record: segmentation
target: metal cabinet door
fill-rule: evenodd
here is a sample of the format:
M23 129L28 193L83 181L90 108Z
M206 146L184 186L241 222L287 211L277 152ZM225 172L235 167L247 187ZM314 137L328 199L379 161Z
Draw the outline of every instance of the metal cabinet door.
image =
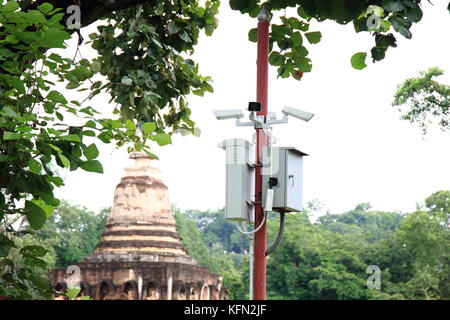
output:
M286 207L294 211L302 211L303 209L302 191L303 187L303 158L296 153L291 151L287 151L286 158L286 175L285 179L286 187Z

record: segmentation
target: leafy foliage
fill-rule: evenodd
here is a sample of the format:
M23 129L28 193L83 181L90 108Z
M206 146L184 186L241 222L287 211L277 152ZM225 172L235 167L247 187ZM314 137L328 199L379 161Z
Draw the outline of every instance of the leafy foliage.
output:
M282 25L272 25L270 40L272 58L270 64L278 67L278 75L284 78L291 77L300 80L299 72L311 72L312 65L304 40L305 37L311 45L317 43L321 40L321 31L308 32L310 19L321 21L332 20L340 24L346 24L353 22L355 32L369 32L374 36L375 46L370 50L373 63L385 59L385 54L389 47L397 47L395 33L399 34L408 39L412 38L411 28L413 24L421 21L423 14L420 0L374 0L370 1L362 0L337 0L333 1L315 0L291 0L287 1L275 0L264 1L260 0L230 0L230 7L243 13L248 14L252 17L256 17L263 6L272 12L283 11L280 15ZM354 55L351 60L352 67L359 70L366 67L365 60L368 53L362 52ZM297 15L288 18L284 10L289 7L296 9ZM256 28L249 31L249 40L256 42ZM273 49L276 42L278 49Z
M215 16L218 12L219 0L206 1L204 8L196 1L160 1L117 12L108 16L107 25L98 26L98 33L91 34L92 47L98 51L99 57L92 62L109 81L98 90L106 89L118 105L114 111L124 120L138 120L138 124L155 122L156 126L151 132L147 124L144 135L154 131L159 134L147 137L163 145L170 142L164 132L170 129L176 130L183 129L193 132L195 123L190 119L191 112L184 97L191 92L202 97L205 92L213 92L209 77L203 77L198 72L198 66L192 59L186 59L182 53L192 53L203 28L209 36L218 25ZM131 131L135 129L133 122L129 122Z
M286 222L285 236L280 247L271 254L268 264L268 296L277 299L364 299L370 298L370 291L365 286L365 270L367 266L363 261L358 247L364 247L364 243L351 241L345 237L325 230L318 224L312 224L304 213L295 215L287 215Z
M326 229L337 233L351 235L356 235L362 237L369 242L373 242L391 236L399 227L403 217L401 213L393 212L370 211L370 205L366 203L363 203L356 206L355 210L339 214L332 214L328 213L318 218L318 220L322 226Z
M81 206L76 205L72 205L66 201L62 201L60 205L55 210L42 229L36 232L36 238L40 239L46 246L52 248L56 254L55 267L66 267L83 260L88 255L92 253L100 240L104 227L109 209L102 210L97 214Z
M280 245L268 258L267 275L267 291L269 299L373 299L391 300L412 299L450 299L449 258L449 225L450 191L440 191L433 194L425 200L425 208L408 214L372 211L368 203L359 204L354 210L341 214L328 214L320 217L316 224L310 221L307 213L297 214L288 214L286 218L285 235ZM213 212L188 211L176 215L178 228L190 255L194 257L202 264L224 276L227 289L233 298L242 299L248 298L249 266L246 251L242 253L236 252L230 256L229 250L234 246L229 242L235 233L230 233L231 224L223 219L223 214L220 210ZM369 276L366 272L368 265L378 265L381 270L381 290L368 289L366 281ZM278 229L277 218L268 220L268 241L274 240ZM234 257L235 264L224 263L225 257ZM235 234L245 242L250 241L242 235Z
M419 77L408 79L398 86L392 105L397 106L402 113L402 119L418 124L422 129L424 134L427 132L427 128L435 121L443 131L450 130L450 85L442 84L433 79L441 75L445 72L437 67L433 67L425 71L420 72Z
M34 6L24 2L9 1L0 5L0 213L1 230L0 241L1 264L8 266L2 269L2 288L7 288L0 295L17 298L32 298L27 288L35 291L37 296L49 297L48 287L43 288L41 281L18 269L22 263L30 267L46 269L45 261L29 253L22 253L17 244L24 235L42 228L60 202L54 195L54 190L65 183L58 173L58 169L81 170L103 174L103 166L97 159L99 153L95 142L114 143L118 146L128 145L128 150L143 150L153 157L148 141L154 141L160 145L171 144L171 133L180 128L193 130L194 124L189 118L190 111L184 97L191 92L199 94L212 90L207 77L198 76L198 66L184 55L191 53L203 28L210 35L216 26L215 16L219 1L212 0L202 7L195 1L182 2L182 7L176 7L170 2L157 2L121 12L110 13L108 25L100 27L100 34L92 35L94 47L103 55L94 60L65 58L51 49L66 48L65 41L71 38L62 22L65 13L48 2ZM98 94L108 90L117 104L115 119L101 118L97 109L86 103ZM86 91L84 100L71 100L62 92L57 90L56 81L65 84L67 90L76 90L78 98ZM14 262L7 257L15 247L22 258ZM94 81L93 76L99 73L107 77L107 81ZM168 111L164 115L159 111L167 107ZM114 37L114 31L121 31L118 37ZM169 25L172 36L166 35Z
M228 232L233 225L229 222L224 221L223 216L223 211L209 212L202 213L198 211L189 211L182 213L175 209L175 215L177 228L181 238L182 243L185 245L189 255L197 260L198 264L206 266L213 272L222 275L224 279L224 284L228 291L231 298L239 299L243 293L241 280L242 272L238 266L242 265L244 259L243 255L227 250L229 247L225 244L231 240L228 236ZM212 241L211 236L214 234L209 231L205 231L210 224L220 226L216 231L220 231ZM220 242L226 239L225 243Z
M383 291L386 295L377 297L383 299L395 299L399 298L408 299L449 299L450 287L449 271L450 267L450 235L448 221L448 212L439 210L440 205L448 206L450 198L448 191L439 191L426 199L427 209L414 212L406 216L397 232L392 236L377 243L367 253L367 260L376 261L383 271Z
M285 235L279 247L268 258L268 299L448 299L450 295L450 262L448 253L450 248L449 223L450 209L450 191L439 191L426 198L424 208L406 215L375 211L366 203L359 204L354 210L341 214L326 214L315 223L311 222L307 213L286 215ZM41 266L30 268L26 264L22 267L32 272L33 279L40 279L44 286L49 267L67 265L91 253L101 236L106 210L99 215L79 206L75 206L63 201L43 228L35 235L19 239L17 248L11 248L8 259L4 259L0 267L8 269L12 265L18 266L22 262L21 255L25 256L26 263ZM226 287L232 299L248 299L249 264L247 252L249 240L237 232L235 226L223 218L223 210L201 212L197 210L188 210L184 212L174 209L178 231L189 255L195 258L199 264L209 267L211 271L223 276ZM368 265L379 265L381 272L381 290L368 290L366 282ZM268 222L268 242L273 241L278 230L278 224L272 215ZM27 288L31 298L40 297L33 289ZM73 288L66 295L76 297L79 289ZM0 286L4 290L9 290L4 286Z

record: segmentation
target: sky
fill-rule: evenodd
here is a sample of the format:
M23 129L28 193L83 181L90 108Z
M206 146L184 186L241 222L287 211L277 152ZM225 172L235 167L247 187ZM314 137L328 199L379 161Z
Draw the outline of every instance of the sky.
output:
M412 28L413 37L410 41L397 34L397 48L389 48L385 59L374 64L369 61L367 68L361 71L355 70L350 66L350 58L355 52L370 51L374 39L367 33L356 34L351 23L345 27L333 22L311 22L310 31L322 31L322 42L307 47L314 65L311 73L306 73L301 81L277 78L276 69L270 66L269 81L269 111L274 111L281 117L281 108L286 105L315 113L314 119L307 123L291 118L288 124L274 126L273 134L278 140L278 146L293 146L309 154L304 163L304 203L315 200L321 203L323 212L339 213L351 210L359 203L368 202L377 210L411 212L433 192L450 189L450 133L445 133L434 127L425 137L418 126L400 119L400 113L391 104L397 85L407 78L417 76L418 72L437 65L448 72L437 80L450 84L450 42L446 33L450 28L450 18L445 1L434 1L434 7L424 0L423 5L424 19ZM216 145L225 139L234 138L252 139L253 127L235 127L234 121L216 121L212 109L246 109L248 102L256 99L256 44L248 41L247 34L251 28L256 27L257 21L230 9L227 1L223 1L218 17L220 25L211 37L202 36L192 58L200 64L200 74L212 76L214 91L202 97L188 96L193 119L202 132L200 137L174 135L172 145L153 148L160 160L154 160L154 166L162 170L162 177L169 189L171 202L179 208L204 210L222 208L225 203L225 152ZM109 145L100 145L100 159L104 168L104 174L77 171L63 174L67 184L55 193L59 197L95 210L112 205L114 190L124 173L123 169L131 164L125 149L118 150ZM106 112L112 110L109 94L102 94L92 104ZM87 44L80 49L85 58L95 56L95 52ZM93 31L92 26L81 30L85 39ZM75 45L70 45L65 54L75 54Z

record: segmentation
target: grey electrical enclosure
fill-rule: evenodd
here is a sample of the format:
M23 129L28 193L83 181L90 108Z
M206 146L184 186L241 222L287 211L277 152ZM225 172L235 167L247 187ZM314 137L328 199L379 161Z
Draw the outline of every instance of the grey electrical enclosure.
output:
M303 157L308 155L292 147L273 147L272 149L271 164L272 170L271 174L263 177L263 203L265 203L267 191L269 188L269 178L272 177L277 178L278 182L277 185L273 186L274 192L272 208L273 211L298 212L303 210Z
M243 139L228 139L217 145L226 151L226 195L225 218L229 220L254 222L254 207L252 203L254 196L254 167L250 164L254 163L255 153L253 144Z

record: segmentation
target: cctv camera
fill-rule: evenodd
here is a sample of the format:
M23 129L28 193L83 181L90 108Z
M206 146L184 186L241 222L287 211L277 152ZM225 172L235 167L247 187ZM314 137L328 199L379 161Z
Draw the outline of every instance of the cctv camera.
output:
M297 109L291 107L287 107L287 106L282 109L282 113L286 115L295 117L304 121L309 121L314 115L315 114L311 113Z
M260 112L262 110L262 106L260 102L249 102L248 107L248 111L255 112Z
M239 119L243 117L244 116L242 111L237 109L232 109L230 110L213 110L213 112L215 116L217 119L218 120L235 119L233 118Z

